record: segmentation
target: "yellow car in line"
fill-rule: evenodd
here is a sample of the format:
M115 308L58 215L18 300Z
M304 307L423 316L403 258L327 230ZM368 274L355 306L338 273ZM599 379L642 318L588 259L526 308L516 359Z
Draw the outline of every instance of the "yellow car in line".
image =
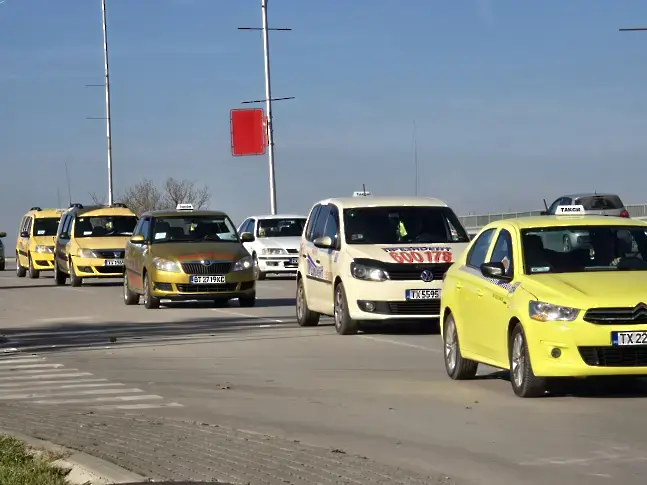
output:
M647 375L647 225L643 221L614 217L577 215L565 216L559 215L500 220L485 226L463 254L446 273L441 299L441 331L446 371L453 380L474 378L479 363L510 370L513 391L520 397L539 397L549 389L552 378L569 377ZM563 240L575 233L581 240L577 246L564 247ZM564 214L578 214L576 209L559 211Z
M66 209L58 209L33 207L22 217L16 244L16 275L23 278L28 274L31 279L39 278L41 271L51 271L55 268L53 264L54 256L54 241L61 216Z

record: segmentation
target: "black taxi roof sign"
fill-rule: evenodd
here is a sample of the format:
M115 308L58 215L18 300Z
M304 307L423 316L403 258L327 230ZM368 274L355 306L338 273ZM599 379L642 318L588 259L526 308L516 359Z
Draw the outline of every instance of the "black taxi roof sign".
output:
M194 208L193 204L187 203L181 203L176 205L176 210L181 211L190 211L194 210Z
M555 213L557 215L571 215L584 214L585 210L583 205L566 205L562 206L557 206Z

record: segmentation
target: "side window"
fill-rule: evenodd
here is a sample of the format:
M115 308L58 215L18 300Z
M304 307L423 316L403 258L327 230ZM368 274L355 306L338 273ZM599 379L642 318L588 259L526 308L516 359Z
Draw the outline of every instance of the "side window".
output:
M25 231L27 231L31 236L32 222L33 224L33 219L31 216L27 218Z
M469 253L466 261L467 265L478 269L484 262L493 237L496 229L489 229L481 234L474 243Z
M503 228L500 232L495 244L492 255L489 262L502 262L505 268L505 276L512 277L514 273L514 261L512 247L512 238L510 232Z
M243 222L239 227L238 230L239 235L245 232L247 232L247 228L249 224L250 220L248 219L244 221Z
M327 236L331 238L333 242L333 248L339 248L339 213L337 207L333 206L330 206L330 210L323 233L323 236Z
M322 206L317 205L312 209L305 231L307 241L313 241L314 238L312 236L318 215Z
M68 239L70 238L71 234L71 228L74 217L71 213L67 217L67 221L66 221L64 226L63 227L62 233L66 235Z
M142 221L138 234L142 235L147 241L150 240L151 219L150 218L146 218L142 220Z
M24 217L23 217L21 221L21 223L19 229L19 233L24 231L25 229L26 219L28 218Z
M312 232L312 239L313 241L318 238L324 236L324 232L330 211L330 205L321 206L316 220Z
M553 202L547 211L549 215L554 215L557 207L560 205L564 205L560 202L562 202L563 198L559 198Z
M248 224L246 230L246 232L249 232L256 236L256 221L255 219L251 219Z

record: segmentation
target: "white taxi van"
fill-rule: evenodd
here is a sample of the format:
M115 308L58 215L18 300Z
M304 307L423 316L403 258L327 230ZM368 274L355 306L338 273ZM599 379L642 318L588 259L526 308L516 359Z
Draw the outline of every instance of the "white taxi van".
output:
M334 316L336 329L339 334L356 334L363 321L394 323L399 320L432 319L435 326L440 315L440 300L444 275L455 259L461 255L469 243L469 236L450 207L441 200L422 197L380 197L367 196L330 199L319 202L311 209L300 244L297 278L296 310L298 323L302 326L316 326L321 315Z

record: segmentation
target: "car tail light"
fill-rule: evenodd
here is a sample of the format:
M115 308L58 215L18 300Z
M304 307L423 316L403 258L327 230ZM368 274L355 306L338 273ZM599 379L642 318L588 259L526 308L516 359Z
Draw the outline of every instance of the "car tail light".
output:
M629 218L630 216L627 210L623 210L620 214L620 217L624 217Z

